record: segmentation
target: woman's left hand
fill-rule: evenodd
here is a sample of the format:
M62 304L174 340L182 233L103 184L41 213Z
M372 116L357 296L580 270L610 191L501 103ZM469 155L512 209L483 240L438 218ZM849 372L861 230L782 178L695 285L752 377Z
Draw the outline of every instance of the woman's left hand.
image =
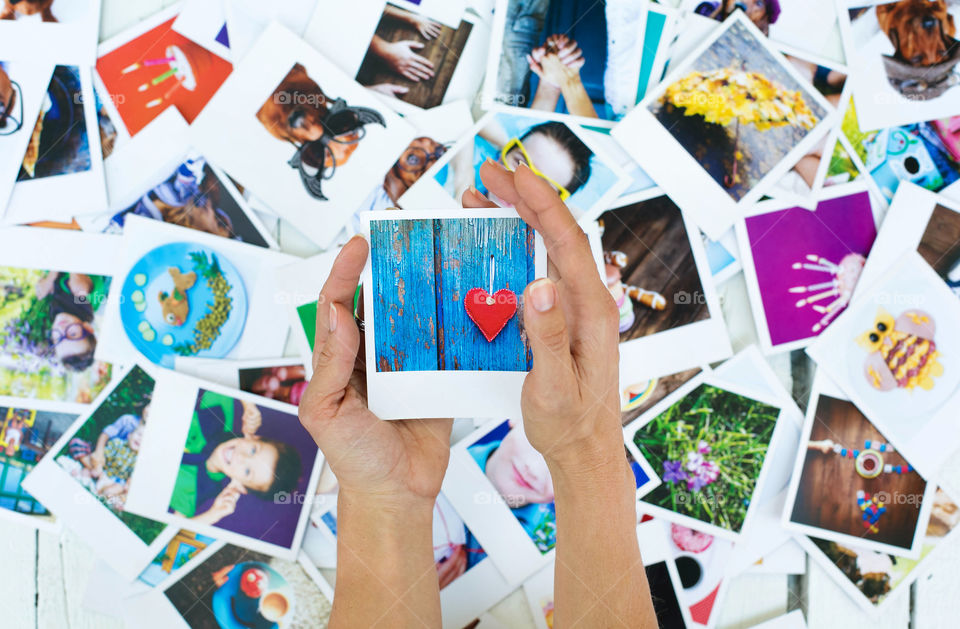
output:
M319 296L313 362L314 372L298 410L301 422L314 438L339 481L341 496L347 493L353 498L368 498L402 508L411 505L423 506L432 510L446 470L449 454L452 419L381 420L367 408L363 338L352 314L353 300L368 253L367 241L357 235L343 247Z

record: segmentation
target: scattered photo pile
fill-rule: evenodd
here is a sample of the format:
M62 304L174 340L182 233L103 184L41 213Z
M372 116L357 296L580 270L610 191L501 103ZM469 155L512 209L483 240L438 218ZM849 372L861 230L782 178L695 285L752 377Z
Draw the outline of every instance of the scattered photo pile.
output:
M744 573L787 574L822 568L823 585L854 601L847 611L811 601L763 627L866 626L905 615L916 590L960 545L957 479L949 464L960 452L960 3L953 0L366 0L362 2L185 0L164 7L96 0L0 0L0 527L24 527L89 549L96 559L88 576L64 571L84 596L67 601L130 627L214 629L326 627L332 611L341 526L335 453L323 453L298 417L315 372L323 287L345 242L359 234L370 246L352 309L360 330L357 374L370 410L384 422L453 416L449 466L433 514L434 560L444 628L554 626L554 572L564 538L550 466L525 433L521 393L534 362L524 289L559 268L522 197L481 178L483 165L530 169L568 207L594 257L598 293L616 307L619 350L601 358L617 366L624 461L635 478L637 534L660 628L713 628L737 622L728 594ZM462 199L480 194L491 204L464 210Z

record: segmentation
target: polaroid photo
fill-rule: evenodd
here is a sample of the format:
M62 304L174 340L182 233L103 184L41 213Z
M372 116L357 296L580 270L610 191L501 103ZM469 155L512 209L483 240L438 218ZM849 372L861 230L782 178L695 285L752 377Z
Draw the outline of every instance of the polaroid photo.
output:
M717 625L722 602L730 580L725 565L733 553L734 543L678 524L653 520L665 529L668 549L677 570L680 586L677 592L679 603L687 609L693 624L711 629Z
M444 494L440 493L435 504L433 514L433 538L434 558L439 584L443 627L458 629L467 626L478 616L495 605L516 588L506 581L473 533ZM318 518L315 511L311 521L335 541L337 533L337 506L334 498L333 506Z
M857 115L863 129L877 129L945 118L955 115L957 98L960 93L955 76L957 64L960 60L960 44L956 39L955 19L960 18L960 6L946 0L931 0L927 2L901 0L879 4L867 1L854 3L837 0L842 36L849 65L859 70L851 76L853 96L858 108Z
M915 559L875 551L855 545L851 546L815 537L798 536L797 541L815 562L825 569L843 591L863 610L873 618L877 618L892 604L906 596L912 584L929 573L934 567L933 562L943 554L939 551L949 546L948 540L955 544L960 520L960 509L952 497L941 487L937 487L933 500L932 514L923 539L920 556Z
M97 349L97 356L123 364L144 359L171 369L177 356L242 359L282 354L287 332L281 305L272 301L274 269L291 263L295 257L198 231L132 214L126 216L116 282L111 286L105 310L105 337ZM256 334L245 334L245 330L256 330Z
M553 483L544 459L529 443L520 420L493 419L453 445L443 491L509 584L515 587L539 569L552 564L557 538ZM641 458L636 461L642 473L642 484L637 490L642 496L659 482L652 468Z
M475 125L467 101L457 101L427 110L417 110L404 114L404 120L412 125L417 135L400 155L383 179L357 209L346 228L349 232L358 233L362 231L361 213L365 211L373 211L399 208L399 200L449 149Z
M85 608L103 614L115 617L122 617L124 600L130 597L142 595L183 569L190 559L207 547L217 541L213 538L197 534L187 530L180 530L168 542L134 581L126 580L102 560L98 560L91 571L83 595L82 603Z
M647 411L668 395L693 378L703 372L711 371L709 365L705 365L666 376L636 379L632 373L621 371L621 416L622 424L626 425Z
M595 127L610 127L632 109L636 102L648 2L571 5L559 2L530 4L519 0L497 0L482 98L484 109L491 110L498 106L534 110L549 116Z
M456 27L460 24L462 16L469 3L465 0L391 0L391 2L404 9L418 13L451 27Z
M12 61L0 58L0 211L5 209L19 177L28 147L35 147L37 141L34 137L35 126L30 124L38 120L39 113L47 98L47 90L54 66L35 61Z
M719 22L725 20L738 9L742 10L760 31L778 48L785 52L797 52L809 57L814 57L834 65L844 64L845 60L838 20L834 0L787 0L735 2L731 0L681 0L678 7L683 11Z
M915 250L940 277L950 290L960 298L960 204L945 199L916 185L904 184L899 189L886 215L873 249L874 253L868 260L861 277L868 287L881 278L887 266L909 251Z
M426 417L475 417L520 416L520 390L532 363L532 352L522 328L522 292L534 279L546 276L546 251L541 237L511 209L371 213L364 214L365 228L371 251L364 273L363 286L368 398L369 409L383 419Z
M127 218L131 215L157 220L265 248L277 248L276 242L227 176L188 143L188 126L176 109L170 107L134 138L117 149L106 162L107 180L111 198L110 209L104 213L78 217L77 221L83 230L105 233L120 234Z
M919 556L934 500L936 485L925 480L904 456L890 445L886 437L819 371L814 382L801 441L782 518L782 525L789 530L842 544L915 559Z
M580 127L583 137L587 138L600 154L605 155L611 162L619 167L628 181L628 185L620 192L620 196L608 203L606 207L613 205L624 205L656 196L661 194L655 183L624 149L619 143L610 136L608 130L597 130ZM581 221L581 226L585 228L585 221Z
M719 240L712 240L701 232L708 263L715 285L719 285L732 277L743 268L741 263L738 244L735 229L731 228L727 230Z
M329 531L326 526L316 523L311 519L303 539L302 550L316 567L323 569L336 569L336 538Z
M328 247L355 211L414 138L413 128L308 45L277 23L272 23L191 128L198 148L239 182L273 208L320 247Z
M299 404L306 390L308 382L307 370L301 358L283 358L237 361L188 357L177 357L175 361L175 369L179 372L226 387L236 389L295 406Z
M182 5L178 15L172 26L175 31L201 45L214 54L224 59L231 59L230 40L227 25L225 7L226 0L186 0Z
M257 41L271 23L277 23L293 33L298 37L302 36L305 27L319 0L290 0L281 3L265 2L258 0L224 0L232 60L236 63L241 62L254 47Z
M156 395L150 411L164 418L164 425L147 425L141 460L133 478L132 489L126 504L128 510L206 535L280 557L294 558L303 536L323 460L315 442L297 418L297 407L171 372L164 372L163 395Z
M678 570L673 561L662 529L656 521L640 523L637 528L637 534L640 545L647 578L654 605L658 627L693 627L693 620L688 610L683 607L680 593L682 576L678 574ZM537 629L551 629L554 625L554 585L555 567L553 562L522 583L523 590Z
M77 231L28 227L13 227L0 230L0 294L4 295L0 311L0 405L19 406L31 400L42 400L54 405L49 409L81 414L111 381L111 365L95 359L95 351L107 330L105 324L106 298L116 266L116 240L108 236L85 234Z
M319 295L332 269L334 261L339 253L339 247L327 252L280 267L274 272L274 281L275 291L272 299L286 310L291 330L291 342L301 361L307 367L308 376L312 375L312 364L316 333L316 319Z
M700 232L692 221L666 195L606 211L598 219L601 229L606 284L619 309L620 353L620 369L634 381L682 371L729 357L732 352ZM678 346L688 348L682 352L675 351Z
M525 113L494 111L484 116L415 183L399 198L398 203L404 209L430 209L458 204L463 192L471 185L502 206L510 206L506 202L489 193L479 175L480 168L487 159L493 159L512 171L520 163L525 164L554 187L578 220L588 220L609 206L631 183L614 158L601 152L578 126Z
M54 70L46 91L46 96L32 133L3 219L6 224L28 223L43 220L70 222L74 216L100 211L107 203L97 110L90 67L57 65Z
M761 347L768 354L802 348L811 343L849 304L877 235L877 215L865 183L853 183L829 188L817 196L817 205L814 211L784 203L759 208L736 225L747 288Z
M960 198L960 130L958 117L914 123L875 130L865 130L858 119L858 110L850 99L842 121L840 140L845 142L851 158L859 170L869 174L869 180L886 203L890 203L903 181L949 197Z
M152 629L168 628L217 629L224 627L308 627L326 625L332 608L333 588L304 554L291 558L278 558L227 543L217 542L208 547L191 561L188 566L147 594L125 601L125 618L137 626Z
M655 89L662 79L669 59L670 46L674 39L679 18L679 14L672 7L655 3L648 3L648 8L642 44L639 78L635 104L639 104L650 90Z
M36 57L60 64L73 64L85 67L92 65L95 59L99 32L102 0L31 0L26 2L6 0L0 11L0 40L8 50L21 51L24 59Z
M773 466L768 455L776 449L775 444L788 427L778 419L791 413L780 398L740 384L734 384L718 375L704 373L690 380L624 429L625 443L636 460L646 460L660 475L661 484L643 497L639 506L640 511L726 539L737 541L756 512L765 491L765 482Z
M42 504L22 487L22 482L61 437L74 423L79 414L57 410L53 406L37 401L19 406L0 405L0 475L4 480L4 491L0 498L0 520L12 521L47 532L57 533L61 528L54 515Z
M145 434L150 412L160 399L158 382L152 373L134 365L119 374L94 403L93 410L79 418L62 435L21 483L22 487L55 514L59 523L71 529L117 572L128 580L134 580L176 532L163 523L134 514L126 507L133 483L132 478L146 442ZM154 420L158 428L162 428L161 422Z
M926 478L936 478L940 466L960 443L960 434L954 429L956 410L960 404L960 332L953 323L960 320L960 301L918 252L912 250L891 265L882 277L858 293L851 305L806 351L820 368L834 380L844 393L901 454Z
M650 94L611 133L646 171L711 238L719 238L743 211L755 202L825 135L836 114L827 102L740 11L733 14ZM734 104L746 98L756 102L755 108L735 108ZM710 91L712 98L698 96Z
M380 96L401 113L433 108L444 103L473 99L480 88L486 63L490 34L488 25L465 10L464 2L433 2L431 7L401 0L332 5L324 3L317 7L303 38L345 73ZM461 10L452 24L443 23L437 15L450 12L449 3ZM349 30L349 37L344 36L345 25Z
M174 30L173 26L181 8L179 4L163 10L126 31L102 43L98 50L95 79L105 109L111 120L127 137L134 136L168 107L175 106L188 123L192 123L231 73L232 67L228 61Z

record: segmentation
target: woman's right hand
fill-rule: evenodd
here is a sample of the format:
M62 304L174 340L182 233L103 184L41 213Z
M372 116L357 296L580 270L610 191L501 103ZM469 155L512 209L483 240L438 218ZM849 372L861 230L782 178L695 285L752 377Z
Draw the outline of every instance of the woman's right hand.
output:
M543 45L534 48L527 57L528 64L533 72L542 80L556 87L560 87L567 73L578 73L585 63L582 51L575 40L561 34L555 34L549 36ZM544 67L544 61L547 57L551 57L550 68ZM554 66L556 62L566 67L563 72Z
M525 290L523 304L524 325L533 353L533 366L524 383L521 402L525 431L532 445L543 454L553 470L562 471L597 465L598 461L616 461L624 457L619 405L618 310L602 279L585 234L553 188L524 165L511 172L489 160L481 168L481 180L493 194L514 206L522 219L542 235L548 254L548 277L534 281ZM471 189L463 197L464 207L496 207L489 200Z

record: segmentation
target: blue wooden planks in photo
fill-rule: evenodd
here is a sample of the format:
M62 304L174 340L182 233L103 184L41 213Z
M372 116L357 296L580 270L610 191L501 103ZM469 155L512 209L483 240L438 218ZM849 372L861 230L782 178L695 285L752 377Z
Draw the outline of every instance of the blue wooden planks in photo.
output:
M494 262L492 290L508 289L521 296L526 285L534 279L534 232L519 219L464 218L460 219L410 220L404 219L371 221L371 231L373 312L375 324L375 356L378 371L480 370L485 371L527 371L532 363L532 356L522 332L520 309L493 341L487 341L463 308L466 292L473 288L491 289L491 255Z
M521 334L521 314L519 310L494 340L488 342L474 322L469 318L464 307L465 294L473 287L491 291L491 258L494 264L493 292L503 289L510 289L520 298L527 284L534 280L533 251L533 231L520 218L441 220L435 232L435 246L439 261L437 309L440 334L438 345L441 370L525 371L529 369L530 357Z
M373 314L375 323L375 345L377 371L432 371L438 369L436 321L436 278L434 262L433 220L384 220L371 222L371 260L373 280Z

